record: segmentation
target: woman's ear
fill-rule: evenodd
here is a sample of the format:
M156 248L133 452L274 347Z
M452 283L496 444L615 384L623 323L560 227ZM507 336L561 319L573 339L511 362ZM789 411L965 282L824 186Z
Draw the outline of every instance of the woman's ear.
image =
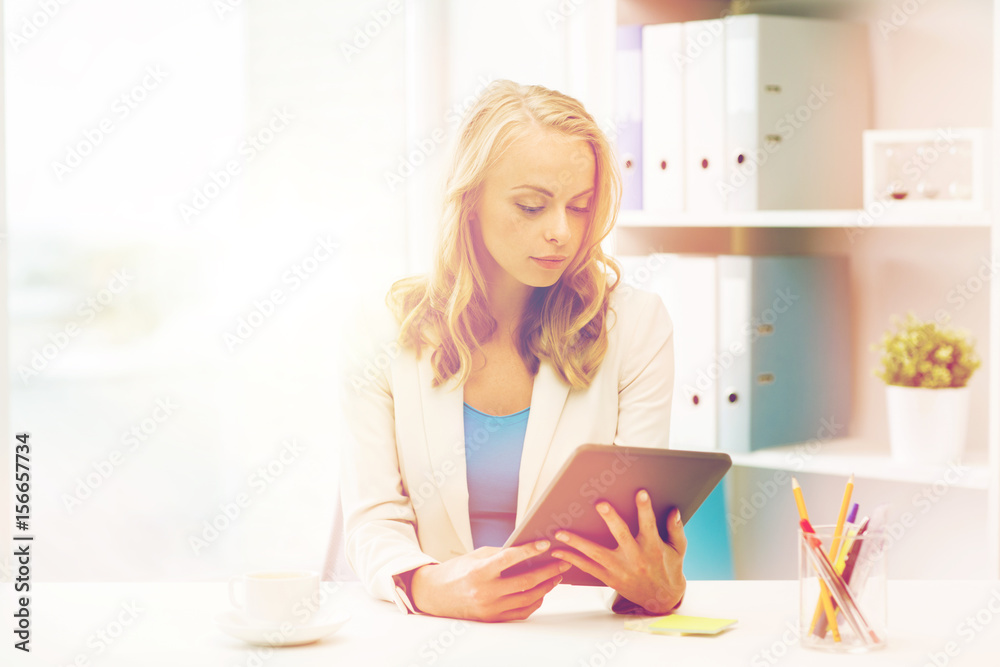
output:
M481 227L477 207L472 207L467 214L467 223L474 239L480 239Z

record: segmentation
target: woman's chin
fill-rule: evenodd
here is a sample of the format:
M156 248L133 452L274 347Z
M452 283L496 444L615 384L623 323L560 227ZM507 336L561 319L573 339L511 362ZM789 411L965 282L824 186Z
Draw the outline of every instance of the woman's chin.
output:
M559 281L562 275L562 272L556 275L532 276L524 282L531 287L544 288L553 286Z

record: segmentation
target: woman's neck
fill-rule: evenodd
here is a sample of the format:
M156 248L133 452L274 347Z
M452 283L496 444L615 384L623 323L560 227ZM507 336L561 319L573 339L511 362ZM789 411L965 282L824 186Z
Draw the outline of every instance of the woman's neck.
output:
M487 297L490 313L497 322L498 326L498 331L513 336L522 321L532 294L535 288L516 281L503 281L499 284L487 284Z

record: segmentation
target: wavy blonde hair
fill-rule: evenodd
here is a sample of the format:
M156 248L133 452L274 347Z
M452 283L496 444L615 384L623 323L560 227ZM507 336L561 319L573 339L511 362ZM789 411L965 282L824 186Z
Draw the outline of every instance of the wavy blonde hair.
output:
M461 387L472 371L472 353L492 337L498 325L490 313L484 276L477 261L470 215L475 209L486 175L514 142L532 128L542 127L588 141L595 159L595 188L590 215L579 251L554 286L534 288L516 335L518 352L533 375L537 372L541 357L548 358L563 379L573 388L587 388L601 363L608 347L606 326L609 296L620 280L621 270L613 258L605 255L600 245L614 227L621 193L621 181L608 139L578 100L541 86L520 85L507 80L493 81L468 112L458 140L445 190L444 210L433 271L428 275L407 278L393 283L386 300L400 324L399 344L416 350L418 358L424 345L433 349L431 358L435 388L453 377ZM609 283L608 267L615 271L614 281Z

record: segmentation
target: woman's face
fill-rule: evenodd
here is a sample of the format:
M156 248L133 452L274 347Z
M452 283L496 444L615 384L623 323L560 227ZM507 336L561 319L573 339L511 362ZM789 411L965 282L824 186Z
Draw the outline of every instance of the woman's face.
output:
M477 243L477 255L487 281L494 285L545 287L555 284L578 252L590 221L595 192L595 159L589 142L548 129L534 128L514 142L485 178L478 204L472 215L472 224L478 223L481 243Z

